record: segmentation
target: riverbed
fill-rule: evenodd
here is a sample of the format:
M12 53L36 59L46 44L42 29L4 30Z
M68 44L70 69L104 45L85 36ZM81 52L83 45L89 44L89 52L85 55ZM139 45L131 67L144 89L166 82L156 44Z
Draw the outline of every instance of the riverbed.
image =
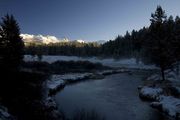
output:
M58 108L65 113L65 115L69 117L70 118L72 117L75 111L83 109L86 110L92 110L97 111L100 115L105 117L106 119L107 120L167 120L161 113L154 109L150 107L148 103L146 102L141 101L139 98L137 87L142 84L142 80L149 75L149 71L144 71L144 73L141 69L140 71L137 70L132 72L132 74L126 73L115 74L113 75L107 76L103 79L99 80L90 80L83 82L78 83L69 85L64 88L64 89L60 91L55 95L55 99L58 105Z

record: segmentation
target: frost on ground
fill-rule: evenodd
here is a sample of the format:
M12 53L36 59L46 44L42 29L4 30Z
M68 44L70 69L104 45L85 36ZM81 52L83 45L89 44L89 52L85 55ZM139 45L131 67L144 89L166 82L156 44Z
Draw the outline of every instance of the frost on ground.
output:
M129 70L125 69L118 69L116 70L106 70L98 72L97 73L101 75L108 75L112 74L117 73L130 72Z
M81 80L88 78L93 74L91 73L72 73L70 74L58 75L62 80L66 81L73 82Z
M160 98L158 102L152 102L151 105L152 107L156 108L173 117L175 117L179 118L180 116L179 117L180 111L180 99L174 98L176 97L168 96L160 96Z
M59 75L52 75L50 80L47 81L47 86L50 92L53 92L65 86L65 84L64 79L63 81Z
M146 99L155 101L151 103L151 105L152 107L157 109L167 114L168 115L173 117L180 118L180 99L178 98L176 98L172 96L164 96L163 94L163 90L160 88L143 87L142 87L140 91L140 97Z
M178 119L180 119L180 83L180 79L179 74L178 76L174 70L166 70L165 73L165 81L162 81L161 75L157 74L155 74L147 78L146 81L145 80L147 86L152 86L150 87L141 87L140 90L140 95L144 97L150 99L155 101L151 103L151 106L154 108L156 108L170 116L175 117ZM157 88L152 88L155 86ZM177 97L174 97L175 95ZM174 96L172 96L173 94Z
M128 70L124 69L119 69L115 70L106 70L93 73L70 73L61 75L57 74L51 75L51 77L47 82L47 87L49 90L50 94L55 92L64 87L66 84L76 82L83 80L92 79L100 79L104 78L104 75L108 75L117 73L128 72Z
M176 74L174 70L171 70L169 69L165 71L165 79L172 82L179 81L180 77L180 76ZM162 79L162 78L161 74L155 74L151 75L151 76L147 78L147 80L156 81L161 81Z
M161 95L163 92L164 91L160 88L153 88L145 86L146 87L142 87L140 91L140 94L139 94L141 98L150 100L154 100L158 99L159 95Z
M154 74L147 78L146 81L148 81L152 83L154 83L154 85L157 85L157 83L168 82L170 87L174 90L179 94L180 94L180 75L177 75L175 71L173 70L168 69L168 70L165 71L165 81L162 81L162 78L160 74ZM161 85L160 83L159 85Z
M50 94L55 92L62 88L69 82L75 82L86 79L90 78L93 74L91 73L72 73L72 74L56 75L52 75L51 77L47 82L47 87L49 90L49 92Z
M140 61L138 64L137 61L135 58L125 59L120 59L118 60L110 58L106 59L102 59L95 57L85 57L69 56L51 56L45 55L42 57L42 61L49 62L47 63L52 63L56 61L89 61L95 63L100 63L106 66L113 67L117 67L115 68L120 67L130 68L147 69L158 69L153 65L146 65ZM30 55L25 55L24 57L24 61L38 61L38 57L37 56L33 57Z
M145 80L147 80L152 81L150 80L155 81L161 81L162 79L162 78L159 74L155 74L153 75L152 75Z

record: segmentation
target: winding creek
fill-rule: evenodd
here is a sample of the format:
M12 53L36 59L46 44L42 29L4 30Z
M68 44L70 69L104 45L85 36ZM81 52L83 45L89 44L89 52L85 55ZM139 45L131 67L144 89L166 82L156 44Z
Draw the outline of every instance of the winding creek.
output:
M101 80L90 80L83 82L66 86L63 90L59 92L55 95L55 99L57 103L59 108L65 113L65 115L70 117L74 115L74 111L82 109L89 110L94 110L106 118L106 120L166 120L161 113L154 109L150 107L148 103L146 102L141 101L138 96L138 92L137 87L142 84L142 79L146 77L149 73L148 71L143 72L141 71L133 71L133 74L131 75L127 73L115 74L108 76Z

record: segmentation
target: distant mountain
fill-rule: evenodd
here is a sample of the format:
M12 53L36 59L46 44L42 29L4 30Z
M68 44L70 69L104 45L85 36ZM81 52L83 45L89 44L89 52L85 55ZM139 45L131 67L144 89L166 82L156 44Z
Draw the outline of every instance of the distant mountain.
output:
M58 38L54 36L46 35L36 35L26 34L22 34L20 35L25 43L25 44L28 43L42 43L47 44L51 43L66 42L72 42L85 43L89 43L87 42L86 41L81 39L75 40L69 40L69 39L65 37L66 38ZM103 44L108 41L103 40L99 40L97 41L93 41L99 44Z
M66 38L60 39L54 36L46 35L47 36L41 35L34 35L26 34L22 34L20 35L25 43L30 43L34 42L35 43L42 43L46 44L53 43L64 42L68 42L70 41Z
M99 44L103 44L108 41L104 40L97 40L99 41L95 41Z
M83 43L87 43L83 40L79 40L81 39L77 40L73 40L73 42Z

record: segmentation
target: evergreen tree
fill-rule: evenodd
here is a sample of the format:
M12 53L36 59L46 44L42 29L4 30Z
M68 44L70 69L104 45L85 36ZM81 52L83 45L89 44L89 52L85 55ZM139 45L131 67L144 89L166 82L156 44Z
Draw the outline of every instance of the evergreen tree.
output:
M11 15L7 15L2 18L2 22L0 24L0 51L1 65L6 65L6 69L8 67L14 68L17 68L23 58L23 52L24 44L20 36L20 29L18 24L14 17Z
M172 42L172 35L171 37L172 30L170 26L169 26L172 19L172 17L170 17L167 21L166 19L165 11L160 7L162 6L158 6L154 14L151 15L152 19L149 20L151 20L150 31L149 35L150 38L147 45L148 50L147 50L150 55L152 62L156 64L157 66L161 68L162 79L165 80L165 75L164 71L170 67L174 62L174 57L171 44ZM166 23L167 22L167 25Z

